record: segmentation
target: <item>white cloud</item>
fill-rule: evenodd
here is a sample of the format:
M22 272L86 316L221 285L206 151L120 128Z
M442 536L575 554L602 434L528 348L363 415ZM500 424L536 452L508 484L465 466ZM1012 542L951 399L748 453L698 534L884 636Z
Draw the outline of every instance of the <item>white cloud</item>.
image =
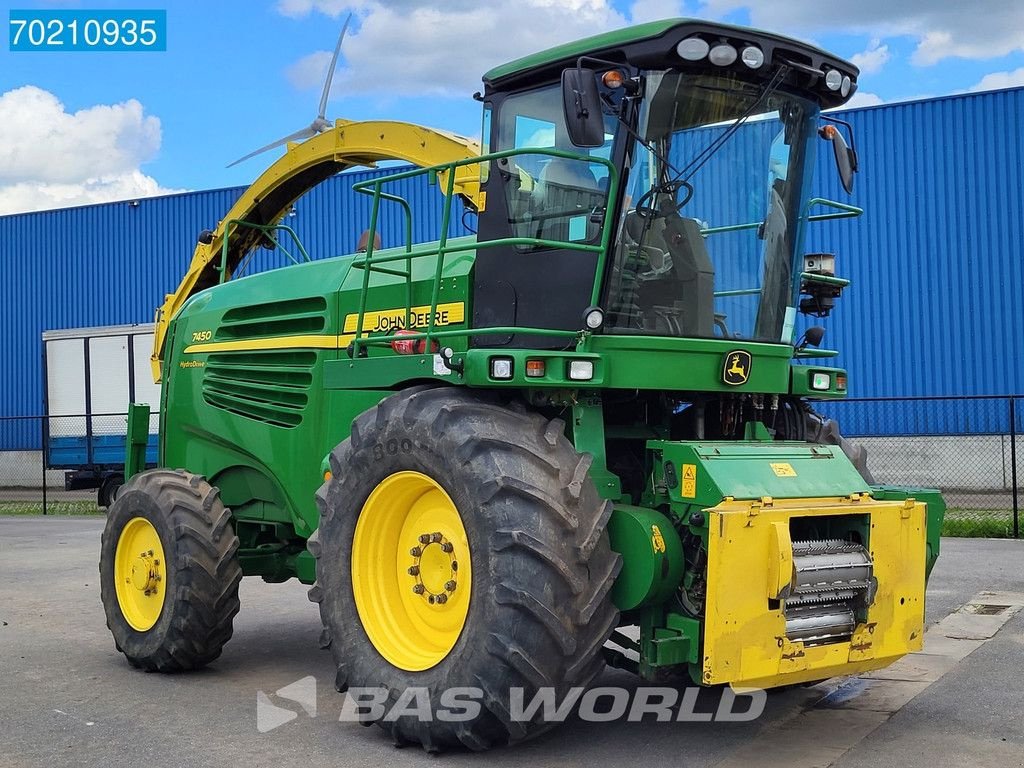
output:
M631 21L615 9L609 0L496 0L485 5L473 0L278 0L279 12L293 17L318 12L337 17L348 11L356 12L358 21L349 31L342 52L343 67L334 78L334 94L356 93L395 96L464 96L480 89L480 75L491 67L552 46L627 25ZM330 58L326 51L318 51L296 62L286 72L292 84L313 89L321 83ZM673 16L679 4L662 0L637 0L632 9L646 19L662 10ZM382 56L381 51L393 51L395 55Z
M702 13L717 16L741 8L748 9L753 25L790 34L841 28L845 31L882 36L906 35L917 39L918 45L912 59L915 64L928 66L951 56L982 60L1000 57L1024 48L1024 3L1005 0L978 0L968 3L927 0L859 0L835 6L840 15L823 13L820 0L776 0L770 3L747 0L706 0Z
M853 96L841 109L845 109L861 107L876 106L884 103L884 100L876 94L868 92L858 91Z
M69 114L54 94L34 86L25 86L0 94L0 112L4 117L0 124L0 214L148 196L176 191L161 188L156 180L140 172L140 166L155 156L162 142L159 118L145 115L142 105L136 100L110 105L97 105Z
M879 72L891 58L888 45L883 45L878 38L872 40L867 49L850 57L850 61L859 68L862 74L873 74Z
M683 16L685 12L682 2L675 0L634 0L630 7L630 19L632 23L640 23L668 18Z
M970 92L993 90L1020 86L1024 86L1024 67L1011 71L994 72L986 75L977 83L968 89Z

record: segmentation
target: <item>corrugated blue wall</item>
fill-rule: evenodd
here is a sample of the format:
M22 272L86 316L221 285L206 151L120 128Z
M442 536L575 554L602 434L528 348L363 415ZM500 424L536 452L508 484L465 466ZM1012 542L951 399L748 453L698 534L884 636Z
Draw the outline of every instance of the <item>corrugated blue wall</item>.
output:
M851 396L1003 393L1024 391L1024 88L838 112L855 126L861 168L852 197L840 191L829 147L821 144L813 189L819 195L865 207L864 217L810 225L806 250L836 252L839 272L854 281L826 325L826 345L842 351L837 363L851 370ZM215 225L242 191L241 187L140 200L138 206L117 203L0 218L0 257L5 283L0 311L0 358L6 363L0 388L0 415L38 413L42 408L40 333L48 329L150 321L164 294L174 289L190 258L198 231ZM350 251L368 220L369 200L350 191L352 182L389 171L372 171L335 176L298 202L295 216L288 219L314 258ZM437 238L441 197L421 179L399 184L400 192L415 206L417 241ZM883 430L883 411L860 406L850 427L861 433ZM392 212L383 224L386 245L400 242L400 217ZM972 430L986 431L987 421L980 411L978 417L960 420ZM456 220L451 234L464 231Z
M175 289L190 261L199 231L214 227L246 188L238 187L115 203L0 217L0 264L4 286L0 306L0 359L5 363L0 374L0 417L43 413L43 397L41 332L54 329L150 322L165 294ZM324 182L297 202L293 215L286 217L313 259L352 252L369 219L370 197L352 192L353 183L407 169L403 167L341 174ZM385 189L405 197L414 208L414 240L420 242L439 238L442 196L421 177L388 184ZM0 431L0 450L38 447L38 424L7 422ZM384 204L380 229L385 246L401 245L405 222L396 206ZM459 206L450 227L450 236L465 234Z

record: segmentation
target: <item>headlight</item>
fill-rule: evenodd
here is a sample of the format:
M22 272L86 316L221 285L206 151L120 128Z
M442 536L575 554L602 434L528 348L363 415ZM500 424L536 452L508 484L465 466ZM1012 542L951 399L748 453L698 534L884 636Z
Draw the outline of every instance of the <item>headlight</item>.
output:
M821 391L826 391L830 389L831 383L831 377L829 373L823 372L814 372L812 375L810 385L811 389Z
M732 46L726 43L720 43L711 49L708 55L709 60L714 64L718 66L728 66L734 63L738 56L736 49Z
M569 364L569 380L586 381L593 379L594 369L594 363L590 360L571 360Z
M748 67L752 69L758 69L764 64L765 58L763 51L759 48L755 46L747 46L742 50L740 58L743 63Z
M492 357L490 360L490 375L492 379L503 380L511 379L513 374L513 359L508 357Z
M597 330L602 327L604 320L604 314L602 309L598 307L591 307L586 310L584 314L584 323L589 330Z
M707 56L710 49L709 44L704 40L698 37L693 37L682 40L677 46L677 52L682 59L689 61L697 61L701 60Z
M848 76L844 76L842 80L840 91L842 96L845 98L849 95L852 85L852 79Z
M838 91L841 87L843 76L838 70L831 69L825 74L825 83L829 90Z

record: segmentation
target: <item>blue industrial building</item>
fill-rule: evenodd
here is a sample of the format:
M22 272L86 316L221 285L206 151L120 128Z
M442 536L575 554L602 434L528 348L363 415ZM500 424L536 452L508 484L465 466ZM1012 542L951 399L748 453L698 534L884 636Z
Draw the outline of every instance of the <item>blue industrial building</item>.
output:
M1021 252L1024 223L1024 87L1005 90L848 110L835 114L854 125L861 166L853 196L841 191L828 147L822 143L815 175L814 194L864 207L864 216L810 225L805 251L837 254L837 273L853 280L832 316L821 323L827 327L826 346L842 351L836 363L850 370L850 396L972 395L1024 392L1024 259ZM165 293L172 291L189 263L198 232L214 226L245 188L240 187L0 217L0 261L6 275L5 301L0 306L0 357L5 363L0 396L0 416L40 414L44 408L40 339L43 330L150 322ZM331 178L299 201L288 219L313 259L351 252L369 217L369 198L352 192L353 182L395 171L391 169L348 173ZM413 204L416 241L437 239L440 222L440 196L421 176L394 189ZM948 431L994 432L1002 428L976 404L978 414L958 414ZM860 408L852 432L881 433L880 419ZM8 433L2 449L39 447L37 435ZM384 221L385 245L401 241L399 217ZM945 431L931 418L925 431ZM456 220L451 235L465 231Z

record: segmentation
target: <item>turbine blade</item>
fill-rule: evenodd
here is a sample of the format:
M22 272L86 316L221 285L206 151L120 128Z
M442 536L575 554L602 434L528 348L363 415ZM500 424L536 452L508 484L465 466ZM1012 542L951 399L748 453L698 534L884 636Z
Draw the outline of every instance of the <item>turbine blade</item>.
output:
M318 117L324 120L334 74L341 47L351 20L352 14L350 13L346 19L341 31L330 63L319 106Z
M238 159L231 163L226 167L230 168L262 153L291 142L308 138L317 134L317 132L311 125L258 149Z

